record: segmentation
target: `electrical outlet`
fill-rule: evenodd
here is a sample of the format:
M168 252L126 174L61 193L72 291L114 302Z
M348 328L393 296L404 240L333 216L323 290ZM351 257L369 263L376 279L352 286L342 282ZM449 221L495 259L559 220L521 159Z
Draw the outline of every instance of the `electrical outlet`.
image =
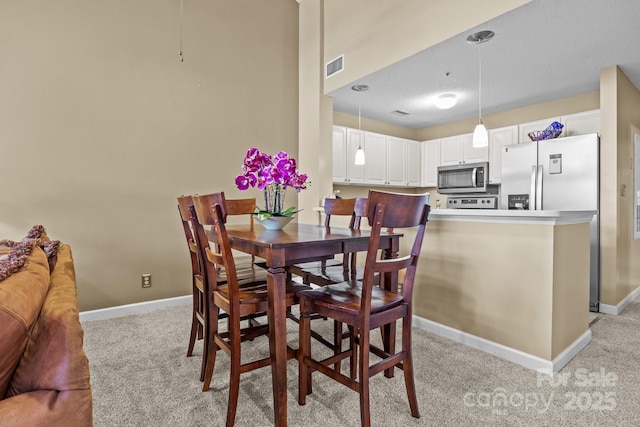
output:
M146 288L151 287L151 274L142 274L142 279L141 284L142 282L142 288Z

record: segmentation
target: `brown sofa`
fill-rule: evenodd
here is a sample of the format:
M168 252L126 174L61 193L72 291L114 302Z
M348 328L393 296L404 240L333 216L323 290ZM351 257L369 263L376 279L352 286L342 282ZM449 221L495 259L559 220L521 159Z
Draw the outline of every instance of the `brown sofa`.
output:
M83 349L83 330L79 321L75 276L72 254L69 245L59 245L54 253L46 254L39 240L29 251L22 266L18 269L13 265L9 265L14 271L7 275L8 253L19 246L0 248L0 295L0 427L27 426L48 426L81 427L93 425L91 392L88 361Z

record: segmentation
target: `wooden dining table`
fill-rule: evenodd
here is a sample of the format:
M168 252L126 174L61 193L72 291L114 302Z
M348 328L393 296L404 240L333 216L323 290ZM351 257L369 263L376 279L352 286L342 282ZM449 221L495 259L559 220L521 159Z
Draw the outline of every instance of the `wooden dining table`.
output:
M359 252L368 250L369 231L337 227L328 227L315 225L292 223L279 230L268 230L259 225L227 225L227 231L232 249L256 256L266 261L267 269L269 340L271 362L274 409L274 425L279 426L287 426L287 352L285 291L287 276L286 267L298 263L322 259L346 252ZM384 258L397 258L400 233L386 232L380 240L380 248ZM386 351L395 346L395 328L388 324L383 333ZM383 282L387 289L397 292L397 275L389 275ZM386 376L393 376L393 371L389 370Z

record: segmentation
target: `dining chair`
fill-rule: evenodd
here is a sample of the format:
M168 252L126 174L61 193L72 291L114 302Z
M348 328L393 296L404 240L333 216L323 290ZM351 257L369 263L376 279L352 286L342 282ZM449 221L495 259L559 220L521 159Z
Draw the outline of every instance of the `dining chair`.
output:
M308 284L312 283L320 286L331 283L329 280L324 278L328 273L334 274L346 272L349 265L349 258L345 254L342 259L328 259L303 263L294 265L287 268L287 272L300 276L304 283ZM337 216L350 217L349 228L353 228L356 220L354 213L356 198L342 199L325 198L324 207L325 219L324 223L325 227L330 227L332 217Z
M205 342L207 356L204 385L208 389L214 369L217 351L221 349L230 356L230 381L226 425L231 427L234 423L239 394L240 374L270 365L271 361L270 355L258 360L244 361L241 356L241 347L259 336L268 334L269 325L254 325L250 323L248 327L242 328L240 322L243 316L266 312L268 307L267 288L265 281L258 281L249 286L240 286L237 278L235 265L225 224L227 217L224 193L216 193L208 195L193 196L193 208L195 212L193 222L200 255L204 265L204 278L205 292L210 292L211 297L205 300L209 319ZM311 287L288 280L285 292L285 303L288 308L298 302L297 293ZM220 310L229 315L228 330L220 331L218 319ZM226 272L227 281L222 285L217 279L218 270L216 265L223 265ZM294 358L297 352L289 348L287 359ZM204 227L211 227L211 240L207 235ZM210 240L214 241L216 245L209 245Z
M226 207L226 214L229 216L244 216L248 218L248 222L252 230L254 226L254 215L256 211L256 198L243 198L241 199L225 199ZM257 266L263 269L266 269L266 263L262 260L257 260L254 255L242 254L233 251L236 268L238 275L242 277L242 271L246 269L253 269ZM262 271L263 277L266 278L266 272ZM252 272L247 272L247 275L252 274ZM259 269L257 274L261 274Z
M301 271L304 283L311 283L320 286L324 286L340 282L351 279L362 279L365 270L357 266L357 252L348 252L343 254L342 259L324 263L307 263ZM351 219L348 227L356 230L360 229L361 219L366 216L368 202L367 198L360 197L353 199L353 207L351 213ZM330 205L327 210L327 205L325 200L325 210L330 212L336 209ZM329 220L330 214L327 214L327 220L324 225L329 227ZM341 208L343 212L346 212L347 206ZM327 199L333 201L336 199Z
M299 378L298 402L303 406L306 402L306 396L312 392L312 372L320 372L359 393L360 399L361 426L371 426L369 378L394 366L403 369L406 390L412 417L419 418L419 413L414 381L411 342L412 296L416 270L430 209L426 195L398 194L369 190L367 217L371 230L362 281L351 280L306 291L300 292ZM321 360L312 359L309 316L316 313L349 325L351 333L348 349ZM409 252L392 259L379 259L377 255L383 229L392 229L396 232L410 227L415 235ZM385 325L395 325L396 320L402 320L402 342L400 352L391 347L386 351L370 341L370 331ZM346 359L357 360L357 370L352 369L349 376L330 368L336 361ZM392 288L390 281L395 274L406 268L402 295L386 290L387 285ZM380 287L373 285L376 272L380 275ZM379 360L370 365L371 356L376 356Z
M190 334L187 352L187 357L191 357L197 340L202 340L205 336L204 332L209 318L206 308L207 296L204 282L205 272L194 230L193 221L194 215L192 197L188 195L184 195L177 198L178 202L178 208L190 256L192 276L192 316ZM260 268L250 267L245 264L237 275L240 286L251 286L254 281L261 280L266 281L266 271ZM232 204L235 213L239 215L246 211L250 203L249 199L242 199L237 205L235 200ZM207 363L206 359L207 353L203 350L200 378L200 381L204 381ZM216 279L222 283L226 282L226 273L223 267L218 266ZM245 317L251 324L257 316L258 318L266 313L260 313ZM223 312L218 319L223 319L229 316ZM208 384L204 384L204 390L208 389ZM255 207L255 198L252 203Z
M192 204L191 196L180 196L178 199L178 207L181 220L188 247L191 264L192 280L192 293L193 299L192 318L189 343L187 353L187 358L192 356L196 340L203 339L203 334L205 317L204 308L204 291L203 274L199 255L199 249L194 237L193 230L191 223L191 212L190 207ZM203 380L205 362L203 356L203 361L200 380Z

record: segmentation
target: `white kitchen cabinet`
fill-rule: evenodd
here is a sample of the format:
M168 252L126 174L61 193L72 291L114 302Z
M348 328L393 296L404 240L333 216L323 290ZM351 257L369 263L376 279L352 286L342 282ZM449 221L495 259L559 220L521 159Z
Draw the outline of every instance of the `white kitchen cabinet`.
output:
M528 134L533 131L541 131L546 129L552 122L556 121L562 123L561 117L551 117L551 118L540 120L523 123L518 125L519 131L518 143L528 142L532 142ZM564 136L564 133L561 135Z
M463 163L485 162L489 160L489 151L488 147L481 147L479 148L473 147L472 143L473 133L463 135Z
M441 157L440 164L444 166L445 165L453 165L460 164L463 156L462 151L462 135L457 135L455 136L447 137L441 139L440 150Z
M453 165L478 162L488 161L488 147L476 148L472 146L472 135L470 132L469 134L465 134L442 138L440 143L441 157L440 165Z
M365 165L355 165L355 155L359 147L362 146L366 154L366 139L364 138L364 134L361 130L347 128L347 148L346 159L347 181L351 184L364 183L365 179Z
M554 117L520 124L518 141L519 143L528 142L532 142L528 134L533 131L541 131L547 128L552 122L556 121L560 123L564 126L560 137L572 136L600 132L600 110L596 109L573 114L564 115L559 117Z
M518 126L516 125L492 129L489 129L489 148L490 154L489 163L489 184L501 184L501 163L502 151L504 146L512 145L518 143Z
M407 144L406 140L399 138L388 136L386 138L386 170L385 185L398 186L406 186L406 160Z
M364 183L377 186L382 186L386 185L387 178L386 177L386 136L384 135L370 132L364 132L364 147L366 159L365 167L365 174Z
M420 141L406 140L406 157L405 161L406 173L406 187L420 187L422 182L422 147L423 145Z
M332 137L332 172L333 182L339 184L349 184L364 183L364 165L354 165L355 155L359 145L362 133L358 130L334 125Z
M564 126L563 132L562 136L570 136L587 134L600 132L600 109L593 110L567 115L563 115L561 118L561 122Z
M334 183L344 183L347 179L346 161L347 145L347 130L345 127L337 126L333 126L332 143L332 179Z
M332 175L334 184L350 184L380 186L407 187L420 187L422 178L422 163L421 142L365 131L334 125L333 130ZM355 154L360 143L365 152L365 165L358 166L354 164Z
M423 142L423 153L422 162L423 166L422 171L422 187L437 187L437 169L440 164L441 154L441 139L435 139L433 140L428 140Z

